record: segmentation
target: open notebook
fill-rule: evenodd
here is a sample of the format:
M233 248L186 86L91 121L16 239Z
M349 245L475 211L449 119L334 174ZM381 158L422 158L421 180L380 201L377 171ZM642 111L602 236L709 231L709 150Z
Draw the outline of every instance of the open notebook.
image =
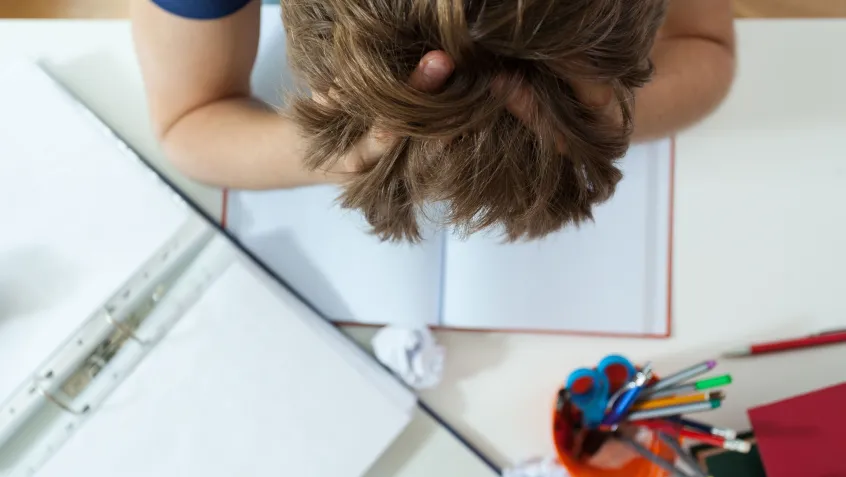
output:
M431 230L424 242L416 246L384 244L367 234L368 226L358 213L340 210L335 203L339 190L330 186L267 192L230 191L225 206L227 227L250 249L328 317L337 321L367 324L427 325L462 329L594 333L664 337L670 335L670 281L673 145L671 139L633 147L621 164L625 176L612 200L595 210L595 223L553 234L543 240L502 246L499 237L481 234L462 242L445 231ZM264 5L262 11L261 35L253 87L260 98L279 105L286 89L295 85L285 62L285 36L278 5Z
M464 329L533 330L664 336L669 334L672 143L668 140L632 147L621 165L625 175L612 199L595 209L595 222L557 232L540 240L505 245L495 233L481 233L462 240L434 227L422 243L416 245L383 243L368 233L367 224L358 212L341 209L335 202L340 190L332 186L262 192L229 191L227 225L240 240L327 316L337 321L376 324L430 325Z
M42 467L38 475L138 476L217 475L322 475L355 476L363 474L409 422L416 402L412 393L292 293L164 183L100 123L36 65L24 63L0 66L0 200L4 209L0 248L0 427L0 475L31 475L28 469ZM165 312L175 315L173 330L160 340L163 328L131 328L136 313L119 318L120 304L138 295L126 280L147 280L158 260L165 262L176 234L200 227L207 241L191 240L200 250L193 263L198 279L178 285L193 293L180 302L166 294L153 309L150 321Z
M464 329L561 331L637 335L667 336L669 331L672 144L670 140L634 146L621 163L625 176L612 199L595 209L595 222L557 232L540 240L505 245L494 233L481 233L464 240L433 228L423 242L417 245L382 243L368 232L367 224L358 212L340 209L335 202L340 190L331 186L263 192L229 191L227 226L258 256L330 318L338 321L371 324L429 325Z

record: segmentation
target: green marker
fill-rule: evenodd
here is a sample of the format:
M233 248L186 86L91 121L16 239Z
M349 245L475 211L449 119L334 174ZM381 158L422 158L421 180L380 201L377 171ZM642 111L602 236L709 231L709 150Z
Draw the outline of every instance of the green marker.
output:
M679 394L688 394L694 392L710 389L727 385L731 383L732 379L730 374L723 375L701 380L693 383L678 385L648 394L648 399L653 399L676 395Z

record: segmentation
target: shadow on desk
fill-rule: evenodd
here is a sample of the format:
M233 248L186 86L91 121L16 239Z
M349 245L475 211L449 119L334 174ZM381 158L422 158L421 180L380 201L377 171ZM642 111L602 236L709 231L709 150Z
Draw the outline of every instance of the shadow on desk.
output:
M312 263L294 235L284 230L278 230L260 235L254 235L242 242L272 270L276 271L297 293L302 293L307 300L311 301L322 315L332 319L354 316L342 295L337 291L321 270Z
M65 257L60 256L46 248L35 245L28 245L23 247L5 251L0 256L0 328L6 319L11 319L16 316L29 315L52 307L74 292L74 265Z
M421 393L420 398L439 413L444 412L434 402L449 404L449 415L462 414L469 412L462 387L465 381L475 376L496 370L500 364L506 361L508 353L508 334L503 332L475 332L440 330L435 332L439 343L447 349L443 381L435 388ZM503 463L508 461L486 436L474 428L466 425L464 420L459 421L450 419L444 414L448 422L460 434L495 462ZM502 383L503 391L510 395L515 388L519 388L520 383ZM510 402L497 396L490 396L490 400L495 401ZM437 399L426 399L436 395ZM451 344L454 337L456 344Z

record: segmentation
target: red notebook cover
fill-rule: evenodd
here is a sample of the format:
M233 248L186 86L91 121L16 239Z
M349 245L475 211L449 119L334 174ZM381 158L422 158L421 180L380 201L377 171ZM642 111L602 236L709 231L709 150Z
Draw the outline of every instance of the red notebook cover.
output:
M748 412L761 457L768 477L846 477L846 383L844 383L748 410Z

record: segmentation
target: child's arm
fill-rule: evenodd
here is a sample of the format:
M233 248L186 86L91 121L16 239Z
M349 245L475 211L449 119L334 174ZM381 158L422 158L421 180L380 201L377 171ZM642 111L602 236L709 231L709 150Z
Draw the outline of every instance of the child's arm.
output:
M643 141L667 136L693 124L713 111L726 96L733 80L735 68L735 41L731 0L670 0L667 17L654 47L652 57L656 70L654 80L636 93L634 141Z
M281 188L342 180L345 174L380 156L391 139L384 134L372 133L358 144L348 156L340 160L332 171L308 171L303 164L306 145L296 126L250 96L250 78L257 51L261 2L253 0L233 14L213 20L191 20L167 12L148 0L134 0L132 7L133 34L147 93L154 127L170 160L184 173L199 181L222 187L253 189ZM437 90L452 72L452 62L443 52L428 53L420 65L436 57L445 70L418 68L408 82L421 91Z
M633 141L640 142L669 136L693 124L713 111L726 96L733 80L735 67L735 48L733 16L730 0L670 0L666 19L653 48L651 57L656 70L651 82L636 92L635 100ZM577 96L585 103L604 111L619 120L619 108L608 85L594 82L570 80ZM526 122L531 116L533 96L525 87L511 93L507 105L510 112Z

